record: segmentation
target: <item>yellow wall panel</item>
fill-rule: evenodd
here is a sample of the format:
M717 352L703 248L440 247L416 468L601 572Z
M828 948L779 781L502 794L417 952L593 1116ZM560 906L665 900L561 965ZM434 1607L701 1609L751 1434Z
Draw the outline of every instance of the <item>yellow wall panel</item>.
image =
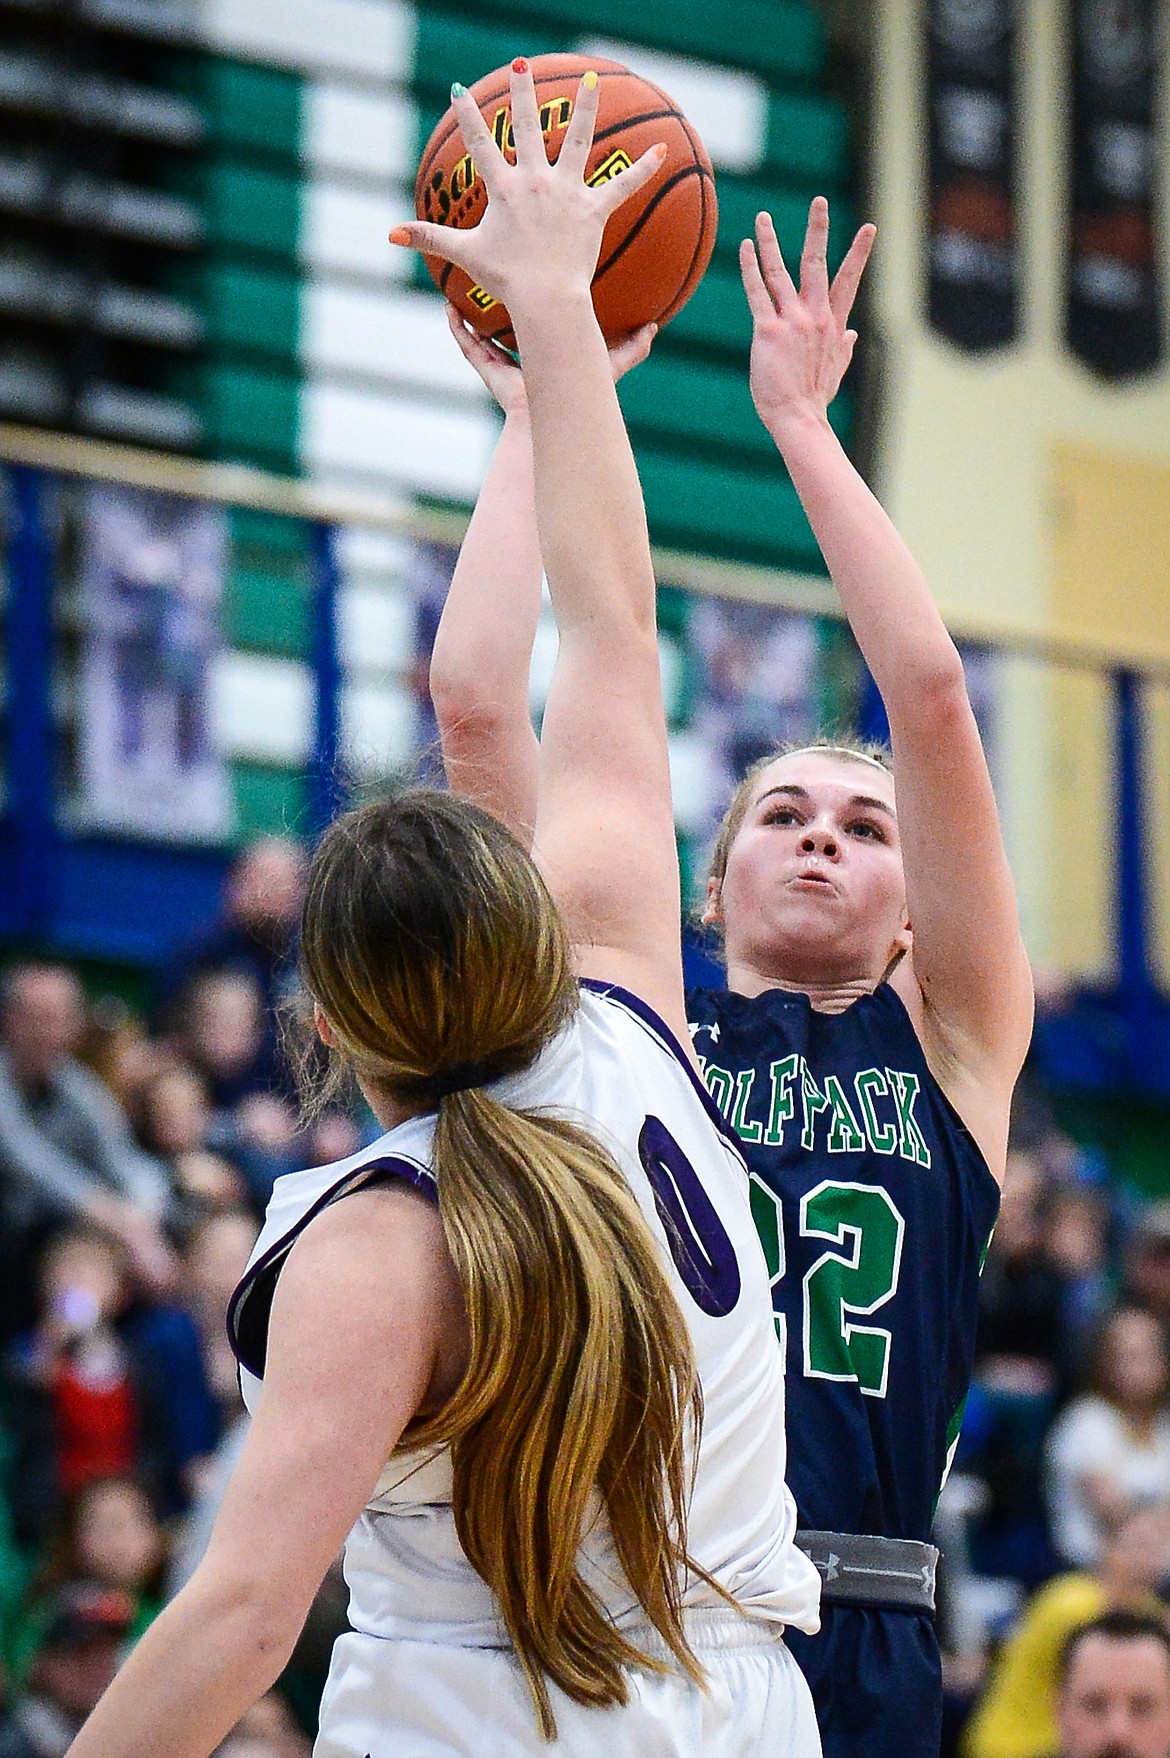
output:
M1051 620L1059 634L1127 647L1134 654L1164 662L1170 658L1170 464L1088 447L1062 444L1052 451L1053 527Z
M1116 839L1109 829L1116 811L1116 791L1113 778L1113 707L1109 677L1087 672L1061 670L1053 673L1045 836L1051 866L1049 942L1051 967L1073 980L1106 981L1115 971L1113 926L1114 862Z

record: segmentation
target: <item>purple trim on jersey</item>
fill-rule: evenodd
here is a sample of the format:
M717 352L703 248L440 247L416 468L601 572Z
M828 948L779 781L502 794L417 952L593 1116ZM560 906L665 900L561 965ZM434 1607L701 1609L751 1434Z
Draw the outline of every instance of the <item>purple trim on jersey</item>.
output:
M687 1053L670 1027L652 1007L638 996L618 985L597 979L580 978L580 987L600 996L617 1001L636 1017L680 1064L688 1077L708 1116L724 1142L734 1150L737 1159L746 1166L740 1142L722 1114Z
M238 1363L258 1378L262 1378L266 1351L268 1310L262 1314L263 1348L257 1353L250 1339L241 1338L241 1323L249 1297L255 1293L259 1280L285 1256L312 1220L328 1206L369 1183L401 1179L437 1204L438 1194L433 1174L418 1163L404 1157L391 1155L373 1159L353 1168L320 1196L289 1232L272 1244L247 1272L231 1296L226 1319L229 1343ZM272 1276L268 1307L280 1272Z

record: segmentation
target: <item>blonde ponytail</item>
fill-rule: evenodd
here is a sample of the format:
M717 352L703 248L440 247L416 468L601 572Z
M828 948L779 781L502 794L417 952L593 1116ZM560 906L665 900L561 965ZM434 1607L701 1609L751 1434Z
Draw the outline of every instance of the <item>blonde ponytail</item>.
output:
M622 1634L579 1570L582 1542L603 1508L618 1560L647 1620L680 1668L699 1683L704 1677L686 1638L682 1616L690 1458L697 1447L702 1411L690 1336L650 1229L617 1163L588 1131L560 1118L508 1108L479 1086L449 1092L451 1071L473 1065L485 1082L528 1065L571 1016L578 999L563 925L527 853L493 818L450 796L419 793L351 814L329 830L311 868L302 939L305 980L360 1077L400 1100L437 1106L433 1160L444 1230L464 1296L470 1339L468 1370L447 1408L412 1432L412 1444L451 1446L456 1527L465 1554L493 1592L533 1696L542 1735L556 1737L549 1680L577 1702L602 1708L627 1701L626 1668L670 1669Z

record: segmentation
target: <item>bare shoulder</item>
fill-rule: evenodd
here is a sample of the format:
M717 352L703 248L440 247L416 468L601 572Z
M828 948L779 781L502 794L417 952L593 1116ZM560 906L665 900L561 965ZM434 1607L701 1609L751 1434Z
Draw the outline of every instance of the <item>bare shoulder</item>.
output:
M426 1391L435 1375L443 1379L443 1362L457 1344L462 1312L461 1294L437 1205L403 1182L369 1186L335 1202L314 1219L293 1246L279 1280L273 1306L271 1336L273 1349L295 1353L310 1349L315 1356L359 1369L389 1350L401 1365L412 1361Z
M1005 971L1002 1017L999 1032L965 1032L961 1024L940 1016L918 978L911 954L904 959L889 981L905 1005L930 1072L976 1142L997 1182L1002 1184L1005 1172L1012 1095L1027 1051L1031 1028L1031 986L1018 969ZM1021 950L1018 962L1026 967Z

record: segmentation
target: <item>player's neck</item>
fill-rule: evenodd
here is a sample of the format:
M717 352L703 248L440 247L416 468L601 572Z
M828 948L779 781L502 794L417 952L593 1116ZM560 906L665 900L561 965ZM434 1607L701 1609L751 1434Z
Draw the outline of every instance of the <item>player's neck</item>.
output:
M751 997L775 990L807 996L814 1010L829 1013L842 1013L864 995L872 993L877 986L877 980L869 977L840 979L826 984L788 981L772 974L759 971L749 964L736 962L728 965L728 987L731 991Z

